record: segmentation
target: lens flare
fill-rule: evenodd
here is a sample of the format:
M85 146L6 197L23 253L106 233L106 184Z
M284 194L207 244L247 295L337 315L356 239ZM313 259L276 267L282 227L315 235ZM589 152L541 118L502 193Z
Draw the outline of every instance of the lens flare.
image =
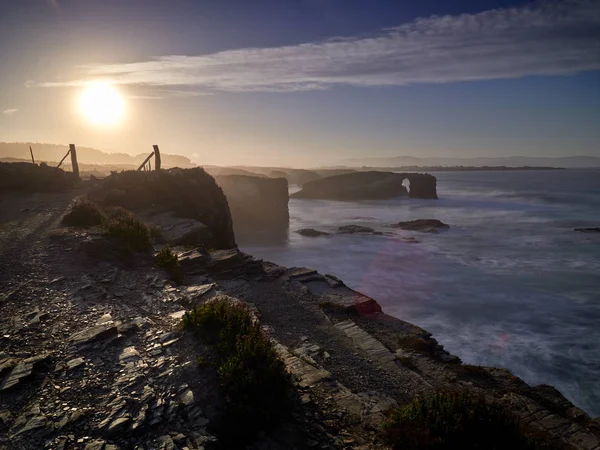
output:
M88 121L95 125L104 126L114 125L118 123L122 120L125 110L125 103L119 91L111 85L106 83L98 82L86 87L81 95L80 102L80 108L83 115Z

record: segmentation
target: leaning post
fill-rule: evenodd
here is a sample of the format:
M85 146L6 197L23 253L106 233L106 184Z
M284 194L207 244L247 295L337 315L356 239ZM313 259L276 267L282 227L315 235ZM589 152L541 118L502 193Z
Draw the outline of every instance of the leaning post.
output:
M32 162L35 166L35 162L34 155L32 149L32 148L33 147L29 146L31 157Z
M72 167L73 172L78 179L79 177L79 170L76 151L76 148L74 144L69 145L71 157Z
M158 145L153 145L154 152L155 158L155 170L160 170L161 168L161 158L160 151Z

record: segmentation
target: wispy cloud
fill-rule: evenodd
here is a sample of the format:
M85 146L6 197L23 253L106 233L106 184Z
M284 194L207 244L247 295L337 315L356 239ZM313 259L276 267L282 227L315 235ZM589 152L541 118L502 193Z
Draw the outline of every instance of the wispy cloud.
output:
M3 111L3 114L9 116L13 115L19 110L17 109L7 109Z
M269 48L247 48L197 56L174 55L158 57L148 61L120 64L88 64L79 67L82 76L75 80L55 82L49 81L35 84L42 87L80 86L95 78L105 78L116 84L152 86L176 90L186 86L188 95L194 90L241 92L263 91L278 92L321 90L338 85L363 86L384 86L420 83L446 83L462 81L511 78L535 75L565 75L600 69L600 0L566 0L541 2L529 7L492 10L476 14L423 18L369 36L338 38L322 42Z

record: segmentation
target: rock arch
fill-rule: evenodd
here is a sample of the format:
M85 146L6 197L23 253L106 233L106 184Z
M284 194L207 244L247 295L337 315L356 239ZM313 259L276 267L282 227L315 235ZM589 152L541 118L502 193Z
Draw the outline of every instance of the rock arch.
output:
M408 194L412 198L437 199L437 179L432 175L425 173L402 173L400 174L404 179L403 184L407 179L409 183Z

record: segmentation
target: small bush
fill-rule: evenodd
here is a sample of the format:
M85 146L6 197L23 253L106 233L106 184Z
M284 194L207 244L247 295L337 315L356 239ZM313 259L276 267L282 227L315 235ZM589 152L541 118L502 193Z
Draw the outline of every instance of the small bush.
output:
M84 227L88 227L100 225L103 220L103 215L99 207L94 203L84 198L79 198L72 204L68 213L63 217L62 222L64 226Z
M171 248L165 247L157 253L154 257L155 264L159 267L165 269L176 282L181 282L183 278L183 271L177 256L172 252Z
M383 425L386 439L393 449L419 450L424 449L484 449L495 450L514 449L533 450L537 448L529 438L525 436L513 416L499 406L488 404L483 398L454 393L439 393L429 398L416 398L410 404L392 411Z
M397 342L400 348L416 352L418 353L429 354L433 353L434 349L431 343L424 338L419 336L410 334L411 335L405 335L399 338Z
M106 216L103 224L107 235L123 241L127 246L130 251L140 251L152 248L152 239L150 229L132 213L120 207L115 207L106 210Z
M221 381L221 393L225 402L218 428L223 431L220 439L225 445L238 446L247 443L261 431L267 430L275 425L290 412L292 401L292 386L291 379L268 337L263 331L258 321L254 321L248 307L222 298L195 308L184 317L184 327L197 331L204 340L215 349L218 356L217 366Z

